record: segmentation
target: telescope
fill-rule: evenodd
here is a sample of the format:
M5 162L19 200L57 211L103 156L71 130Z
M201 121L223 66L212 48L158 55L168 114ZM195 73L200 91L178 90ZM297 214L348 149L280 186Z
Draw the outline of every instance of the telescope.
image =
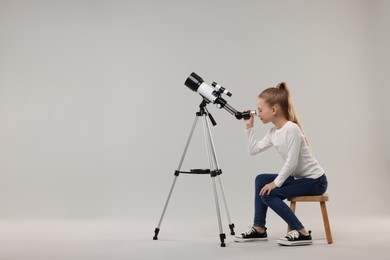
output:
M161 216L157 227L155 228L153 240L158 240L158 236L163 219L177 179L180 174L191 174L200 175L207 174L211 177L213 186L215 203L217 212L218 222L220 232L219 236L221 243L221 248L226 246L225 242L226 236L223 232L221 217L216 180L219 181L220 193L222 194L227 216L229 223L230 234L235 235L234 227L235 227L230 218L223 186L221 178L222 171L219 167L216 153L209 124L209 120L214 127L216 123L212 116L209 112L206 107L209 103L215 104L219 109L224 108L238 119L246 118L250 118L254 111L239 112L227 103L225 99L222 98L222 95L232 96L232 94L225 88L214 82L211 86L205 83L202 78L193 72L190 75L185 82L186 86L195 92L199 93L203 99L199 106L199 110L197 113L188 138L178 167L174 173L175 177L173 182ZM200 117L203 122L203 128L210 168L206 169L192 169L185 171L181 170L182 165L184 160L197 123Z
M204 82L204 80L194 72L186 79L184 84L190 89L200 94L203 98L206 103L211 103L215 104L217 108L221 109L223 108L236 117L237 120L244 119L249 119L252 114L256 114L256 111L248 111L242 112L238 111L228 104L226 100L221 97L223 93L224 94L230 97L232 96L232 93L214 81L211 86Z

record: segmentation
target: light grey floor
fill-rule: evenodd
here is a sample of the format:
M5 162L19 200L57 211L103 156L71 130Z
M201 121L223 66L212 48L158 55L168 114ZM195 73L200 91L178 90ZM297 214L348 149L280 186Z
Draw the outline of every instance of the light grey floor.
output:
M168 222L161 230L158 241L152 241L155 220L109 221L0 221L0 260L40 260L75 259L80 260L89 259L93 260L140 259L268 259L319 259L389 259L388 252L390 245L390 218L378 218L367 219L335 219L331 222L334 239L334 244L327 245L321 223L312 231L315 239L313 246L293 247L279 247L275 241L285 230L284 226L269 232L269 241L249 243L235 243L229 235L226 241L228 245L222 249L219 245L216 221L199 221L198 226L192 222L190 226L181 220ZM244 227L240 224L235 231L241 231Z

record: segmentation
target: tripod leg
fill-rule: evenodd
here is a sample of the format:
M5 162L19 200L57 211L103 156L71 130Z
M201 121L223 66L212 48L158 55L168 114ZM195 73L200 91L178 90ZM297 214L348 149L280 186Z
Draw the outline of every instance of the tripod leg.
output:
M217 189L215 181L215 176L213 172L211 175L215 201L216 208L220 235L219 235L221 243L221 247L225 247L226 245L224 241L226 237L226 236L223 232L219 203L218 198ZM216 169L215 161L212 160L212 143L210 139L211 138L210 131L207 120L206 116L204 116L203 119L204 133L206 146L208 154L209 159L210 169L212 171Z
M178 171L180 171L185 157L191 140L196 126L198 120L198 116L196 116L193 123L192 128L191 127L190 133L185 146L181 159L178 166Z
M219 174L218 178L222 195L226 212L229 223L230 234L233 235L235 235L234 227L235 227L231 220L227 204L226 196L225 195L224 188L221 176Z
M221 247L225 247L226 246L224 240L226 237L226 236L223 232L222 224L221 219L220 209L219 205L217 192L216 188L215 177L212 177L212 181L213 185L214 195L216 207L217 214L219 227L220 235Z
M224 188L222 180L222 177L219 175L218 174L218 178L220 186L223 199L226 212L229 224L230 233L231 235L235 235L234 228L235 227L231 220L228 208L227 200L225 195ZM208 137L210 144L211 153L213 157L214 162L217 169L219 169L219 167L217 157L213 140L208 122L206 120L206 124L208 132Z
M155 230L154 232L155 234L153 238L153 240L157 240L158 238L158 234L160 230L161 224L163 220L166 210L172 194L178 176L175 176L173 183L170 189L169 194L167 199L161 216L159 222L158 226Z
M189 136L186 143L181 159L179 163L177 171L175 171L175 177L172 185L170 189L169 194L167 199L161 216L157 228L155 228L154 232L155 234L153 238L153 240L157 240L161 225L167 208L169 202L175 185L182 165L187 151L191 140L198 120L198 116L196 116L191 129L190 132Z

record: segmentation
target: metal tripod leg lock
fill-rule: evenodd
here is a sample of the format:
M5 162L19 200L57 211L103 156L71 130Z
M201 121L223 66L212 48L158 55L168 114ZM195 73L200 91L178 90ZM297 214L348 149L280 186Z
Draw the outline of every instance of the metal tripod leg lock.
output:
M223 182L221 177L222 171L219 167L216 153L214 145L208 120L210 119L213 125L216 125L215 121L209 112L207 111L205 102L201 102L200 109L197 113L184 149L178 168L174 173L175 177L171 187L161 216L157 227L154 232L155 234L153 238L155 240L157 240L161 225L165 214L174 188L178 177L179 177L180 173L187 174L208 174L211 176L214 194L215 203L218 221L219 231L220 232L219 236L221 243L221 248L226 246L225 242L226 236L223 232L220 209L217 190L216 179L218 180L220 191L221 192L227 216L229 223L230 234L233 235L235 234L234 229L234 225L231 221L226 198L224 190ZM189 146L191 140L199 117L201 117L203 121L203 127L210 168L211 169L193 169L189 171L180 171Z

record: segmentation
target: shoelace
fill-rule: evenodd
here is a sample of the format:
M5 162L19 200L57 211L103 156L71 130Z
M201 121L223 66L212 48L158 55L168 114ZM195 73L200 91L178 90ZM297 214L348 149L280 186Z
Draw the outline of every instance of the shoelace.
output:
M241 234L245 235L249 235L257 231L252 227L251 226L248 230Z
M299 237L300 233L298 231L294 230L290 231L286 236L286 238L289 240L294 240Z

